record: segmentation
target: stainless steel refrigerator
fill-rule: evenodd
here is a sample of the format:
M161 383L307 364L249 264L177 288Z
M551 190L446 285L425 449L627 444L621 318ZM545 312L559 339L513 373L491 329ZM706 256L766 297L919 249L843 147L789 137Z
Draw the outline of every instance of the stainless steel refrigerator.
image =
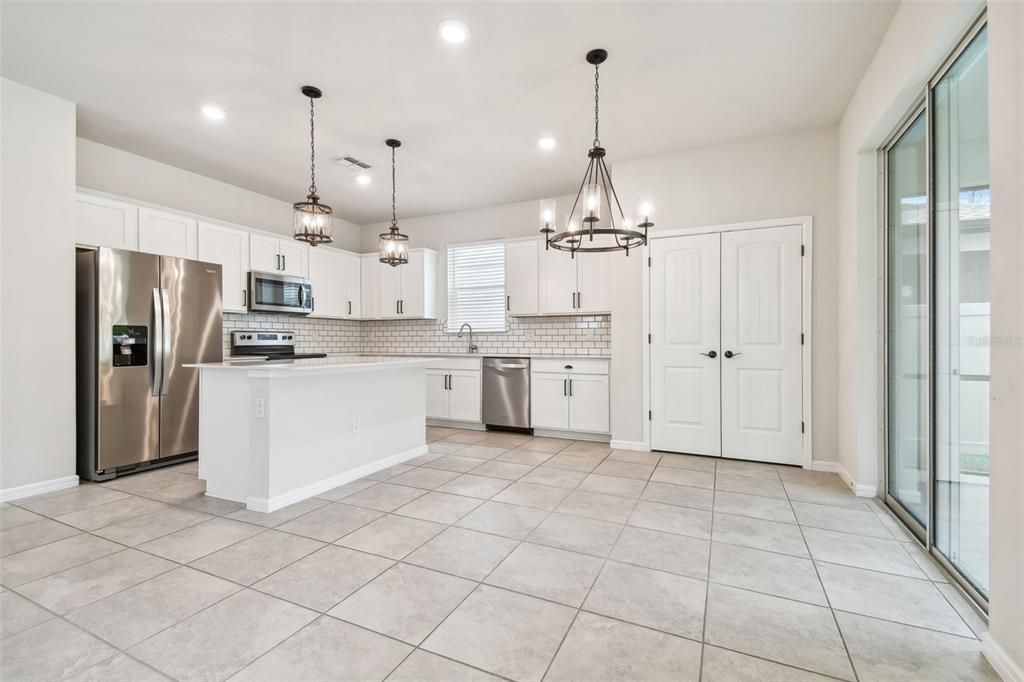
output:
M79 476L95 481L180 460L198 452L199 371L182 364L223 360L221 265L102 247L94 251L81 251L76 254L77 358L77 440Z

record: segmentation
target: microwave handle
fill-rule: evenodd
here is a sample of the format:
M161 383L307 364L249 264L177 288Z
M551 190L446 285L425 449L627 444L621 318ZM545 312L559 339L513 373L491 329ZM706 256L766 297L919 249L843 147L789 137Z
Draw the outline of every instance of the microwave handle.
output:
M306 287L303 285L299 285L298 294L300 308L305 308L305 299Z

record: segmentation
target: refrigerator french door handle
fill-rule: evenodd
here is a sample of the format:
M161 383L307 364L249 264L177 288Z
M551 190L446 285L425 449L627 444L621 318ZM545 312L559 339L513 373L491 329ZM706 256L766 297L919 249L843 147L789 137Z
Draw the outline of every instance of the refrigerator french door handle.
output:
M170 326L169 314L170 306L168 293L167 289L159 289L161 301L162 318L161 327L161 374L160 395L166 395L170 369L171 339L172 336Z
M150 356L151 395L157 396L161 394L163 378L163 333L164 323L161 289L152 288L152 316L153 324Z

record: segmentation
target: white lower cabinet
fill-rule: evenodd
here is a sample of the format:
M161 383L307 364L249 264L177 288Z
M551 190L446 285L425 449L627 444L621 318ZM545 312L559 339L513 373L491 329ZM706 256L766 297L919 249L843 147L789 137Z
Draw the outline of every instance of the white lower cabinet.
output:
M481 410L481 377L480 360L476 358L438 358L435 365L426 369L426 414L427 418L465 422L480 423L482 419Z
M605 434L610 432L608 363L605 359L588 359L568 360L535 359L532 364L531 379L531 421L534 428Z

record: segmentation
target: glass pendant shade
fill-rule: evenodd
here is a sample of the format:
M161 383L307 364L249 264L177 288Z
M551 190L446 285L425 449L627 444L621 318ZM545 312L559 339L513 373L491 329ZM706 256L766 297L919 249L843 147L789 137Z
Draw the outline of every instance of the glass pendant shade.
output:
M638 226L645 228L649 227L653 225L652 219L654 215L654 204L652 195L649 193L642 193L638 196L636 212Z
M544 233L553 233L556 219L556 202L552 199L540 200L539 213L540 232Z
M295 239L308 242L312 246L333 241L333 213L331 207L319 202L319 198L314 192L307 196L306 201L293 204L293 231Z
M395 225L388 232L379 234L379 261L392 266L396 266L408 263L409 254L408 247L408 236L400 233Z
M589 184L584 187L582 201L583 205L582 210L582 219L584 223L597 223L601 217L601 186L598 184Z

